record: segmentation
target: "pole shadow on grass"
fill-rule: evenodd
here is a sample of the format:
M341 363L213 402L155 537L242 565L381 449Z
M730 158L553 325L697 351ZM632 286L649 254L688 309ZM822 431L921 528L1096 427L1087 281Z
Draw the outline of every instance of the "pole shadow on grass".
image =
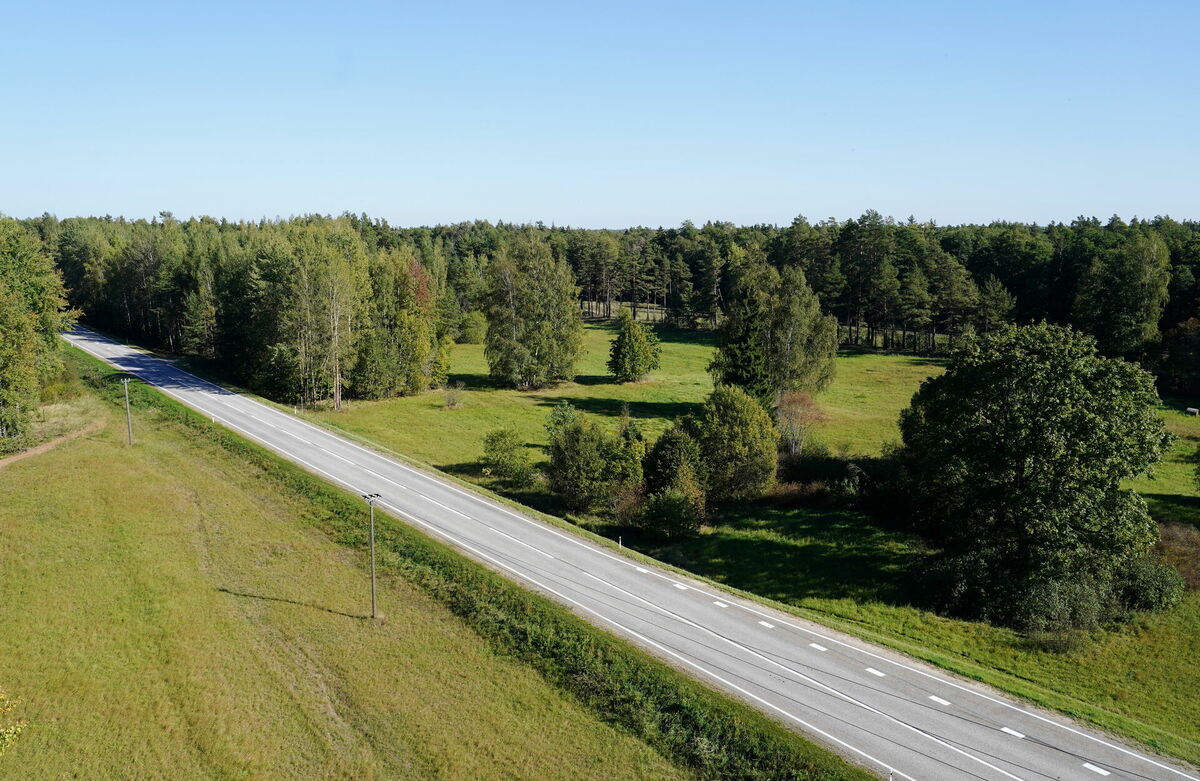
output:
M336 610L316 604L290 599L235 591L222 587L217 587L217 591L233 596L266 601L285 603L309 608L340 616L361 620L368 620L371 616L363 614L352 614Z

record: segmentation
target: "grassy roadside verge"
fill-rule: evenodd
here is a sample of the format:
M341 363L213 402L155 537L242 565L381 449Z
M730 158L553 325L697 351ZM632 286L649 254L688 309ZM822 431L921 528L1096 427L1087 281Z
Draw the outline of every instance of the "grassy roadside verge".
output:
M570 693L594 713L634 735L671 760L701 776L714 778L865 779L869 775L737 701L724 697L618 639L587 624L560 606L521 588L401 522L383 518L381 523L382 571L399 576L450 609L498 651L532 666L547 680ZM252 466L263 479L312 505L315 527L342 545L356 550L366 544L360 501L234 433L211 424L208 420L150 388L131 384L131 399L141 409L152 409L164 422L186 428L191 437L201 437ZM119 373L74 349L70 358L80 366L83 379L114 404L120 396Z
M310 504L263 481L254 468L149 410L135 410L138 445L126 447L123 414L90 393L105 428L0 471L0 681L18 704L0 723L27 722L28 726L0 761L0 779L224 779L513 778L670 781L695 777L619 727L605 723L522 661L498 653L446 607L399 577L382 579L379 600L388 620L374 623L365 617L366 588L361 553L338 545L310 525Z

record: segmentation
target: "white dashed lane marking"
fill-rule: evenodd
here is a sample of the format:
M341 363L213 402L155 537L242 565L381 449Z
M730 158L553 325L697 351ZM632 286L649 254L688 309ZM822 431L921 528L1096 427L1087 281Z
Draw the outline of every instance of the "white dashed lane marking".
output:
M871 674L878 677L885 677L885 673L884 673L874 668L867 667L866 671Z
M1104 769L1094 765L1090 763L1083 763L1083 767L1102 776L1106 776L1110 775L1110 772Z
M727 608L728 606L727 604L720 601L714 601L713 604L721 608Z
M678 583L673 583L672 585L676 588L682 590L686 590L689 588L688 587L682 584Z
M809 646L814 649L821 652L825 652L829 649L819 644L815 643L810 643Z
M932 701L940 705L949 706L950 702L944 699L934 695L930 695L929 698Z
M758 624L766 628L771 629L775 628L774 624L764 621L758 621Z
M1001 730L1003 732L1019 739L1025 738L1024 734L1012 729L1008 727L1002 727Z

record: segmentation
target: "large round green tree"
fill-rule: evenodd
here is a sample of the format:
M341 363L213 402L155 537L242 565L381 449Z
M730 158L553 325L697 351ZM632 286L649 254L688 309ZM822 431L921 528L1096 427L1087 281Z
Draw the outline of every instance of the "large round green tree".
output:
M1002 330L965 344L953 354L946 374L925 381L900 420L917 519L922 530L943 549L937 582L943 605L958 612L1028 628L1048 628L1093 623L1110 614L1128 573L1139 568L1158 534L1142 499L1121 482L1149 471L1171 439L1154 407L1159 401L1151 375L1130 362L1098 356L1094 339L1071 329L1043 324Z
M736 386L718 386L708 398L693 423L705 468L705 477L710 496L716 501L743 500L757 498L773 484L777 467L778 436L768 413L754 398Z

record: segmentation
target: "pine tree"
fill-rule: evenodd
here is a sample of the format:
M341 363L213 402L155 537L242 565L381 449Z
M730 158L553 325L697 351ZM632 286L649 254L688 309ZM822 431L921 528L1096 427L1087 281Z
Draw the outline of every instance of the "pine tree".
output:
M838 339L836 318L821 313L819 302L798 267L787 267L781 273L764 263L750 263L738 275L727 317L720 329L718 351L709 367L719 383L736 385L771 405L780 393L790 390L816 391L827 387L833 376Z
M656 336L649 328L635 321L628 311L622 309L618 322L618 332L610 347L610 355L607 366L619 383L634 382L642 379L651 372L659 368L661 349Z

